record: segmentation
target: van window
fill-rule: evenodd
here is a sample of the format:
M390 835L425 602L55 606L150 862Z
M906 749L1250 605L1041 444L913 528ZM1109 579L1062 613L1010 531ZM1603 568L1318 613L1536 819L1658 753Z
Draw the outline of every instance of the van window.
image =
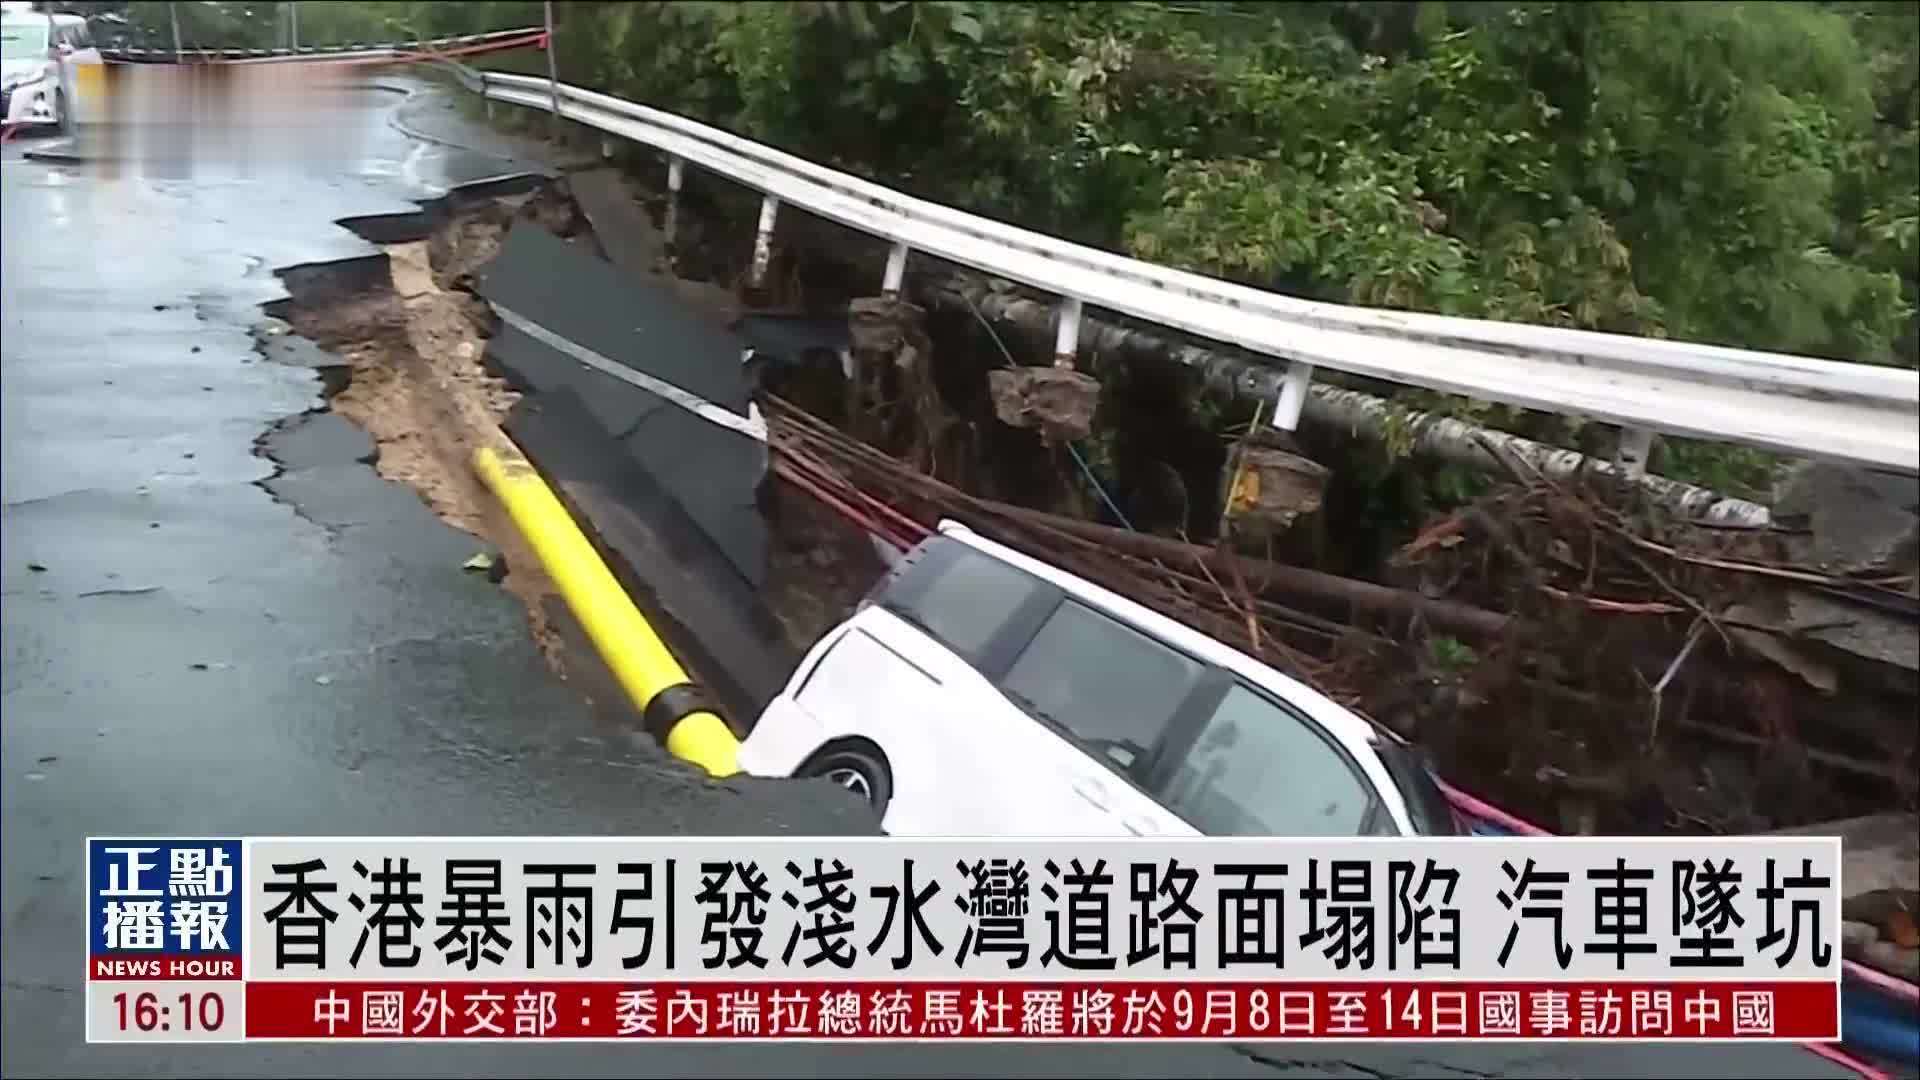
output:
M1036 716L1059 727L1123 771L1144 761L1200 679L1204 666L1150 636L1079 603L1067 600L1058 606L1009 669L1000 687L1010 698Z
M880 599L880 605L911 622L976 667L983 663L989 646L1016 613L1040 591L1041 582L1020 570L951 540L937 538L915 554Z
M1202 726L1190 748L1172 766L1161 800L1192 825L1209 835L1352 836L1362 833L1374 798L1371 787L1355 773L1346 758L1306 721L1237 683L1229 688Z

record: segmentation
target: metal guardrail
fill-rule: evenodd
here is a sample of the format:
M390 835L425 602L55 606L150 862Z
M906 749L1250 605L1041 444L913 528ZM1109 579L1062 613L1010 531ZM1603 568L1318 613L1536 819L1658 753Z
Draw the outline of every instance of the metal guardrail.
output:
M758 190L765 196L757 263L780 202L791 204L896 245L887 285L895 288L908 251L920 251L1064 297L1060 345L1071 356L1082 302L1287 361L1291 369L1275 421L1291 428L1314 367L1320 366L1428 389L1618 423L1643 439L1653 430L1920 474L1920 372L1621 335L1354 307L1302 300L1115 255L909 196L682 117L583 89L534 77L468 71L461 78L491 100L553 112L577 122L666 152L675 171L687 162Z
M1287 371L1272 419L1279 427L1294 427L1316 366L1449 393L1618 423L1627 429L1622 464L1632 473L1643 467L1646 442L1657 431L1920 474L1920 372L1623 335L1347 306L1289 297L1086 247L910 196L665 111L533 76L487 73L444 60L465 88L490 100L539 109L663 151L669 158L669 188L677 192L686 162L759 190L764 200L753 266L763 272L777 211L783 201L894 244L882 289L898 290L909 253L919 251L1063 297L1055 352L1071 363L1084 303L1283 360ZM543 35L541 27L411 42L263 50L107 50L102 55L119 61L202 59L234 64L431 58Z

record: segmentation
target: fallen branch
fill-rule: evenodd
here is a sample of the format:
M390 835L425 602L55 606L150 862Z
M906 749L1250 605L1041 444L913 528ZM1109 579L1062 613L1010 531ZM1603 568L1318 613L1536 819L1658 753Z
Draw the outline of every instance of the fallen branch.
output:
M1383 614L1420 618L1437 628L1475 638L1495 638L1505 633L1510 623L1508 616L1377 584L1229 554L1175 540L1092 523L968 495L928 477L870 447L854 441L780 399L769 395L769 413L779 421L792 423L791 435L776 432L776 443L788 437L805 439L810 447L883 477L948 507L985 513L1111 549L1183 566L1197 560L1216 570L1228 568L1264 589Z
M1808 760L1832 768L1886 781L1897 786L1910 783L1905 777L1905 772L1899 765L1865 760L1834 752L1795 743L1794 747L1804 754ZM1716 724L1682 716L1675 718L1675 724L1730 742L1763 748L1775 746L1776 740Z
M1560 600L1578 603L1593 611L1620 614L1672 615L1688 613L1690 609L1677 605L1656 601L1637 602L1621 601L1574 594L1542 583L1538 587L1542 593Z
M1198 559L1217 569L1228 569L1263 588L1383 614L1419 618L1438 628L1476 638L1496 638L1506 633L1513 621L1506 615L1386 586L1227 553L1176 540L1048 514L984 500L974 501L1018 519L1043 522L1055 529L1091 540L1113 549L1161 560L1184 562Z

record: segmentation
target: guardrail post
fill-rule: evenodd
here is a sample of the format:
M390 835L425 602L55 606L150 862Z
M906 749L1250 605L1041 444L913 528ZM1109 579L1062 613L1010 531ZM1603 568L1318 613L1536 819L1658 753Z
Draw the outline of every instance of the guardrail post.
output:
M1621 428L1615 466L1626 478L1637 479L1644 475L1650 455L1653 431L1642 428Z
M603 159L610 160L615 156L615 143L611 135L603 135L600 141L601 155Z
M679 194L682 188L684 179L684 160L676 156L669 156L667 183L668 193L663 226L665 242L670 252L675 242L679 205Z
M1054 363L1055 368L1072 369L1075 365L1075 358L1083 310L1083 302L1080 298L1068 297L1062 300L1057 324Z
M764 195L755 239L750 279L750 284L757 288L763 284L771 255L771 242L780 201L776 196Z
M553 38L554 24L554 9L552 0L544 0L545 43L549 73L550 100L551 108L549 131L549 138L557 139L561 129L561 106L558 91L557 66L557 56Z
M882 295L890 299L899 297L904 279L904 273L910 249L905 243L895 243L890 250L883 280Z
M1273 415L1272 422L1275 427L1287 431L1296 431L1314 372L1313 365L1292 360L1283 379Z

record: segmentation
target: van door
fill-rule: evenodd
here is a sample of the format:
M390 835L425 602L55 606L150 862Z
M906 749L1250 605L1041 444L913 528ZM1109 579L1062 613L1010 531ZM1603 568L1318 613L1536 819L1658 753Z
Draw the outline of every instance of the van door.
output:
M1059 771L1067 748L998 690L993 678L1005 670L1060 599L1058 588L956 541L937 537L927 543L877 597L881 613L899 621L899 629L877 634L895 654L942 684L937 703L904 699L891 706L891 742L879 742L891 758L910 757L900 768L913 776L896 776L895 799L900 815L888 812L888 831L958 835L1103 836L1117 832L1109 814L1080 795ZM868 617L859 621L878 628L885 625Z
M1103 819L1108 835L1191 835L1195 830L1143 791L1152 764L1176 718L1193 705L1208 670L1207 665L1118 620L1069 598L1050 613L997 683L1004 694L1034 720L1030 742L1038 760L1046 761L1054 782Z

